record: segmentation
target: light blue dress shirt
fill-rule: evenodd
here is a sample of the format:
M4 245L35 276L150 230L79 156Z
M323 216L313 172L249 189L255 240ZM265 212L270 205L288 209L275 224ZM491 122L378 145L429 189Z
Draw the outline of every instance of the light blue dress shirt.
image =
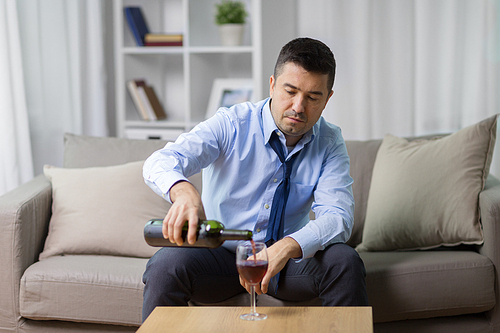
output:
M169 190L175 183L203 170L203 183L202 198L207 218L220 221L229 229L251 229L257 242L265 239L274 193L283 176L282 164L268 142L272 132L277 131L284 148L286 139L275 124L270 111L270 99L255 104L245 103L228 108L222 108L211 118L199 124L191 131L180 136L175 143L168 143L164 148L153 153L144 164L143 175L146 183L158 194L169 200ZM349 159L340 128L327 122L321 117L309 132L305 134L293 149L289 151L287 159L300 150L292 170L290 191L285 214L284 235L294 238L302 248L302 258L312 257L318 251L333 243L346 242L350 236L353 224L354 199L352 192L352 179L349 173ZM224 246L234 251L237 241L225 241ZM308 220L311 207L315 215L315 220Z

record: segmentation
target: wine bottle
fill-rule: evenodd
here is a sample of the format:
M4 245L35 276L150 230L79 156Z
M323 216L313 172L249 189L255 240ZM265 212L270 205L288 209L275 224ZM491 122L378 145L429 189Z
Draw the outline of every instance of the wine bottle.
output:
M214 220L209 220L205 221L199 221L197 233L197 238L195 244L190 244L186 241L188 229L188 222L183 226L182 233L182 237L184 241L182 245L184 247L198 247L215 248L220 246L227 240L251 240L253 235L250 230L236 230L226 229L222 223ZM163 219L152 219L146 223L144 230L144 236L146 241L150 246L165 247L177 246L177 244L170 242L170 240L164 238L162 231Z

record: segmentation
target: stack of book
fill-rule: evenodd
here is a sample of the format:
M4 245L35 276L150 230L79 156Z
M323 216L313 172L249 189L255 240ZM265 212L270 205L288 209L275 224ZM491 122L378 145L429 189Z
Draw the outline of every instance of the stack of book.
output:
M160 120L166 118L166 114L161 104L158 99L154 89L146 84L145 80L141 79L139 80L129 80L127 83L127 88L137 111L141 119L149 121L152 120Z
M145 43L144 41L145 46L182 46L183 44L183 35L181 34L155 34L147 33L145 36Z
M164 34L150 33L150 31L144 16L140 7L125 7L124 10L128 25L135 39L138 46L183 46L183 34Z

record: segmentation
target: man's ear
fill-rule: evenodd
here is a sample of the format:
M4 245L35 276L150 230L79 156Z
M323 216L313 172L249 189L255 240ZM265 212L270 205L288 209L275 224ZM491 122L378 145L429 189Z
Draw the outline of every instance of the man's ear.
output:
M332 96L334 92L335 91L331 90L327 98L325 105L326 107L326 103L327 104L329 100Z
M275 80L274 75L271 75L269 83L270 89L269 94L272 99L273 95L273 94L275 86Z

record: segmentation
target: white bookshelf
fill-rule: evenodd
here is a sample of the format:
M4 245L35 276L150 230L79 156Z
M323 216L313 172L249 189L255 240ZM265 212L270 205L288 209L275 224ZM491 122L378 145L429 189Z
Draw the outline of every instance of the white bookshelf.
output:
M279 48L287 41L295 36L294 17L294 0L244 0L249 15L244 34L243 45L235 47L225 47L220 44L218 29L214 22L215 4L221 0L114 0L115 66L115 76L117 133L119 137L174 139L180 133L187 131L204 119L211 91L213 80L217 78L242 78L253 79L253 100L257 101L268 96L268 82ZM183 47L138 47L128 26L124 13L125 6L140 6L148 24L150 31L154 33L183 33ZM144 121L140 119L126 88L127 80L144 78L154 89L167 115L167 119L156 121ZM267 54L271 55L267 59L263 56Z

